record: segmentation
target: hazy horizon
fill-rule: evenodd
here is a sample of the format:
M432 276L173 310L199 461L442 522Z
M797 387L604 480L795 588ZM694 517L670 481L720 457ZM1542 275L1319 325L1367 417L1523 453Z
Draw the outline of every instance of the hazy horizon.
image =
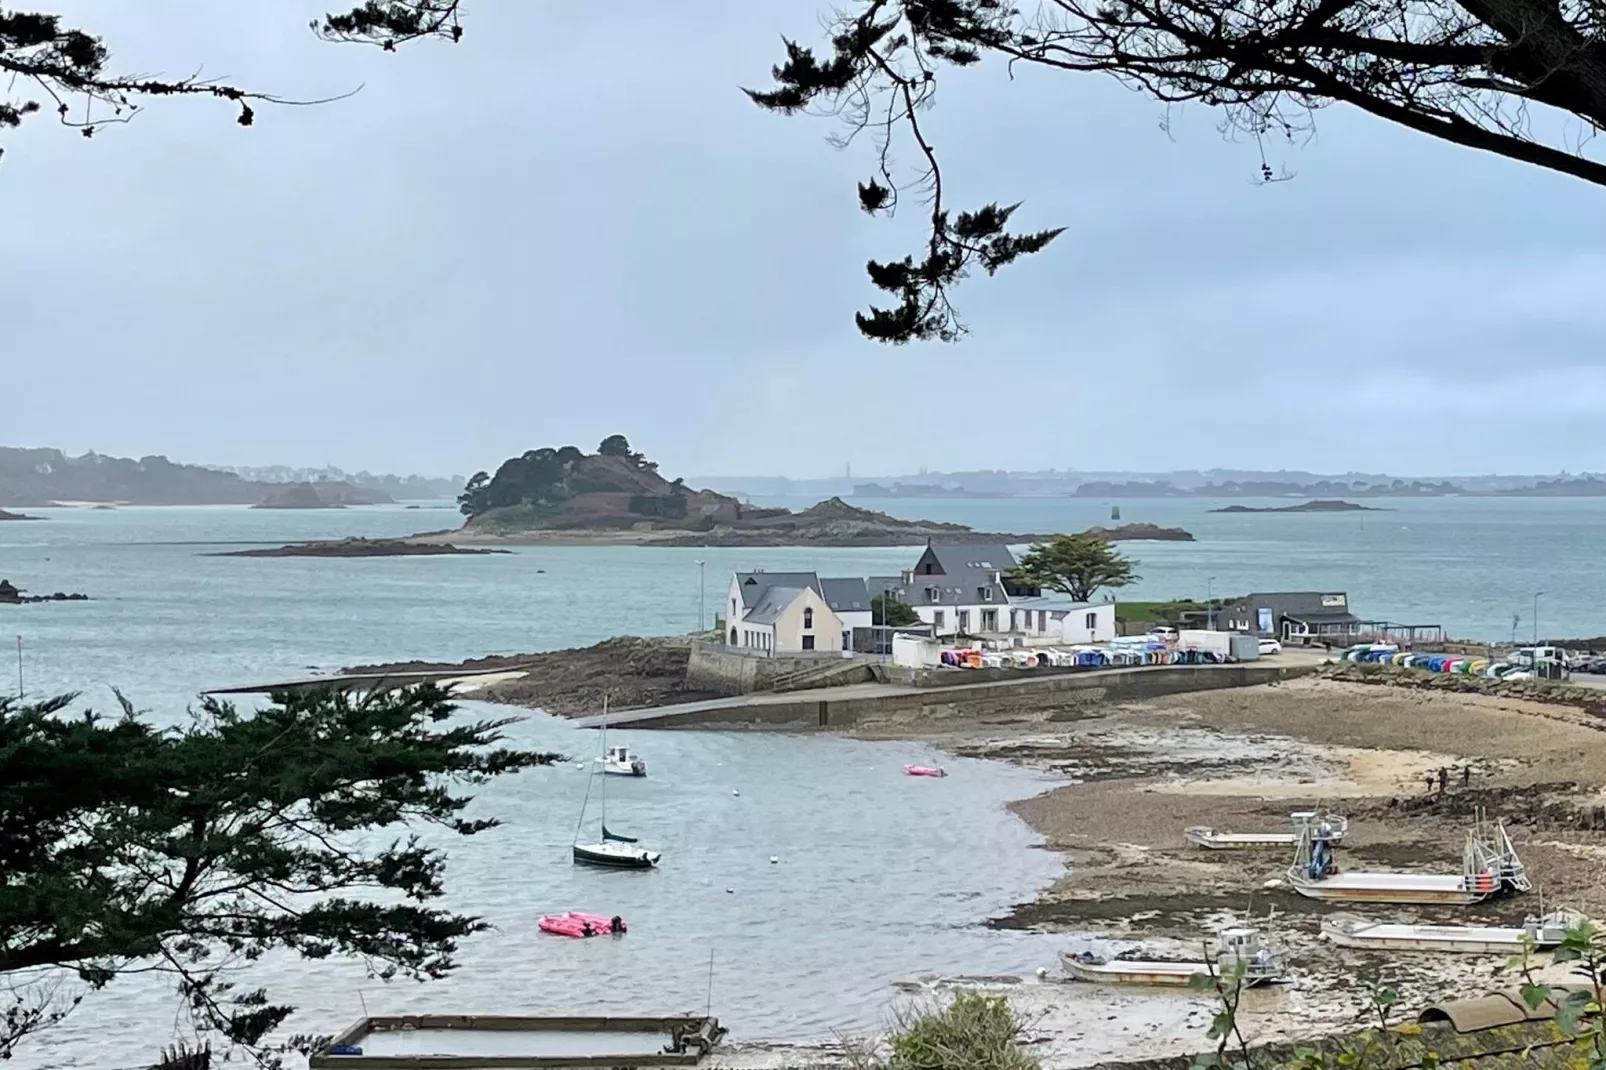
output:
M738 88L764 85L786 34L817 43L821 0L754 4L706 0L693 14L636 0L608 6L476 5L460 45L419 41L395 53L316 42L306 25L328 5L297 0L222 8L203 0L175 0L159 8L70 0L50 6L105 39L119 71L202 73L289 96L320 97L364 86L353 98L309 109L262 106L247 130L223 102L168 99L88 140L40 115L7 133L0 175L0 246L17 268L0 293L9 440L124 456L158 453L190 463L472 473L537 445L594 444L619 431L672 474L762 470L797 478L1010 468L1148 472L1219 467L1458 474L1606 469L1606 381L1601 192L1573 179L1446 145L1340 108L1320 112L1315 140L1272 153L1297 179L1259 187L1257 147L1223 141L1208 109L1174 113L1104 77L1008 72L994 61L946 78L929 121L957 206L1021 199L1020 225L1070 228L1047 252L957 292L972 334L962 345L878 346L856 333L851 314L872 298L863 262L902 255L918 240L918 212L890 224L858 212L854 186L873 170L868 148L830 149L834 121L761 113Z

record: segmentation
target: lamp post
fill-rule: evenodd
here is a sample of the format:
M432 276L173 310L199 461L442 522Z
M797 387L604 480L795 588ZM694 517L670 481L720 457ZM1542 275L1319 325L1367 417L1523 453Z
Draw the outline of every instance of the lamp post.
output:
M1534 604L1532 621L1534 642L1537 646L1539 637L1538 626L1538 619L1537 615L1538 611L1539 598L1546 592L1535 592L1533 596L1533 604Z
M1214 619L1212 589L1215 577L1212 576L1207 578L1207 630L1214 631Z
M699 611L696 632L701 633L704 629L706 619L705 612L705 587L704 583L705 571L704 567L706 563L704 560L696 560L699 571Z

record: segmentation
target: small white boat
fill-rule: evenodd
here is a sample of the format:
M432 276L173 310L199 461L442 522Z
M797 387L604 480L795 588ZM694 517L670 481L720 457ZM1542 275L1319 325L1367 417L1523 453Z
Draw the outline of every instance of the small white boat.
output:
M631 754L627 746L613 746L607 748L603 755L594 760L602 766L603 773L610 775L644 777L648 774L645 761L638 756Z
M1529 916L1521 927L1378 923L1355 917L1335 916L1322 919L1321 937L1339 946L1359 949L1507 955L1521 953L1526 945L1536 948L1551 948L1563 943L1566 929L1582 920L1582 916L1570 911L1557 911L1540 918Z
M1085 952L1078 954L1061 952L1060 959L1067 973L1074 979L1096 983L1147 985L1188 986L1195 975L1226 976L1241 962L1244 968L1243 984L1250 987L1283 979L1286 975L1286 965L1262 945L1258 931L1251 928L1230 928L1220 934L1218 951L1213 965L1203 959L1178 961L1107 958Z
M1303 811L1290 814L1293 831L1282 833L1226 833L1204 826L1191 827L1184 830L1185 840L1193 845L1214 850L1237 850L1296 846L1300 840L1301 830L1312 823L1324 823L1328 829L1327 841L1335 846L1341 842L1348 829L1347 817L1332 815L1318 816L1315 812Z

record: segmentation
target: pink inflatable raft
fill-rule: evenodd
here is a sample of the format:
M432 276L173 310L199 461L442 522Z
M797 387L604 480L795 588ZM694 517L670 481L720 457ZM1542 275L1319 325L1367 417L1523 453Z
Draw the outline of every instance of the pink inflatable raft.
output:
M906 765L905 770L906 774L913 776L934 777L946 777L946 771L939 767L930 767L918 765Z
M611 933L622 934L628 930L623 919L617 916L611 918L583 912L569 912L564 914L543 916L539 919L538 927L542 932L571 937L586 937Z

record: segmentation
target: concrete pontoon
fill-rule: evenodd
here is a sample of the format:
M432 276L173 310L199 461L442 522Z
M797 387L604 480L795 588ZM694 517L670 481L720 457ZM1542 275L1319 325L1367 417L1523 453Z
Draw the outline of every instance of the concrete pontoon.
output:
M546 1017L483 1015L409 1015L367 1017L333 1038L327 1048L309 1058L309 1070L482 1070L486 1068L641 1068L698 1066L727 1033L715 1018L696 1015L648 1017Z

